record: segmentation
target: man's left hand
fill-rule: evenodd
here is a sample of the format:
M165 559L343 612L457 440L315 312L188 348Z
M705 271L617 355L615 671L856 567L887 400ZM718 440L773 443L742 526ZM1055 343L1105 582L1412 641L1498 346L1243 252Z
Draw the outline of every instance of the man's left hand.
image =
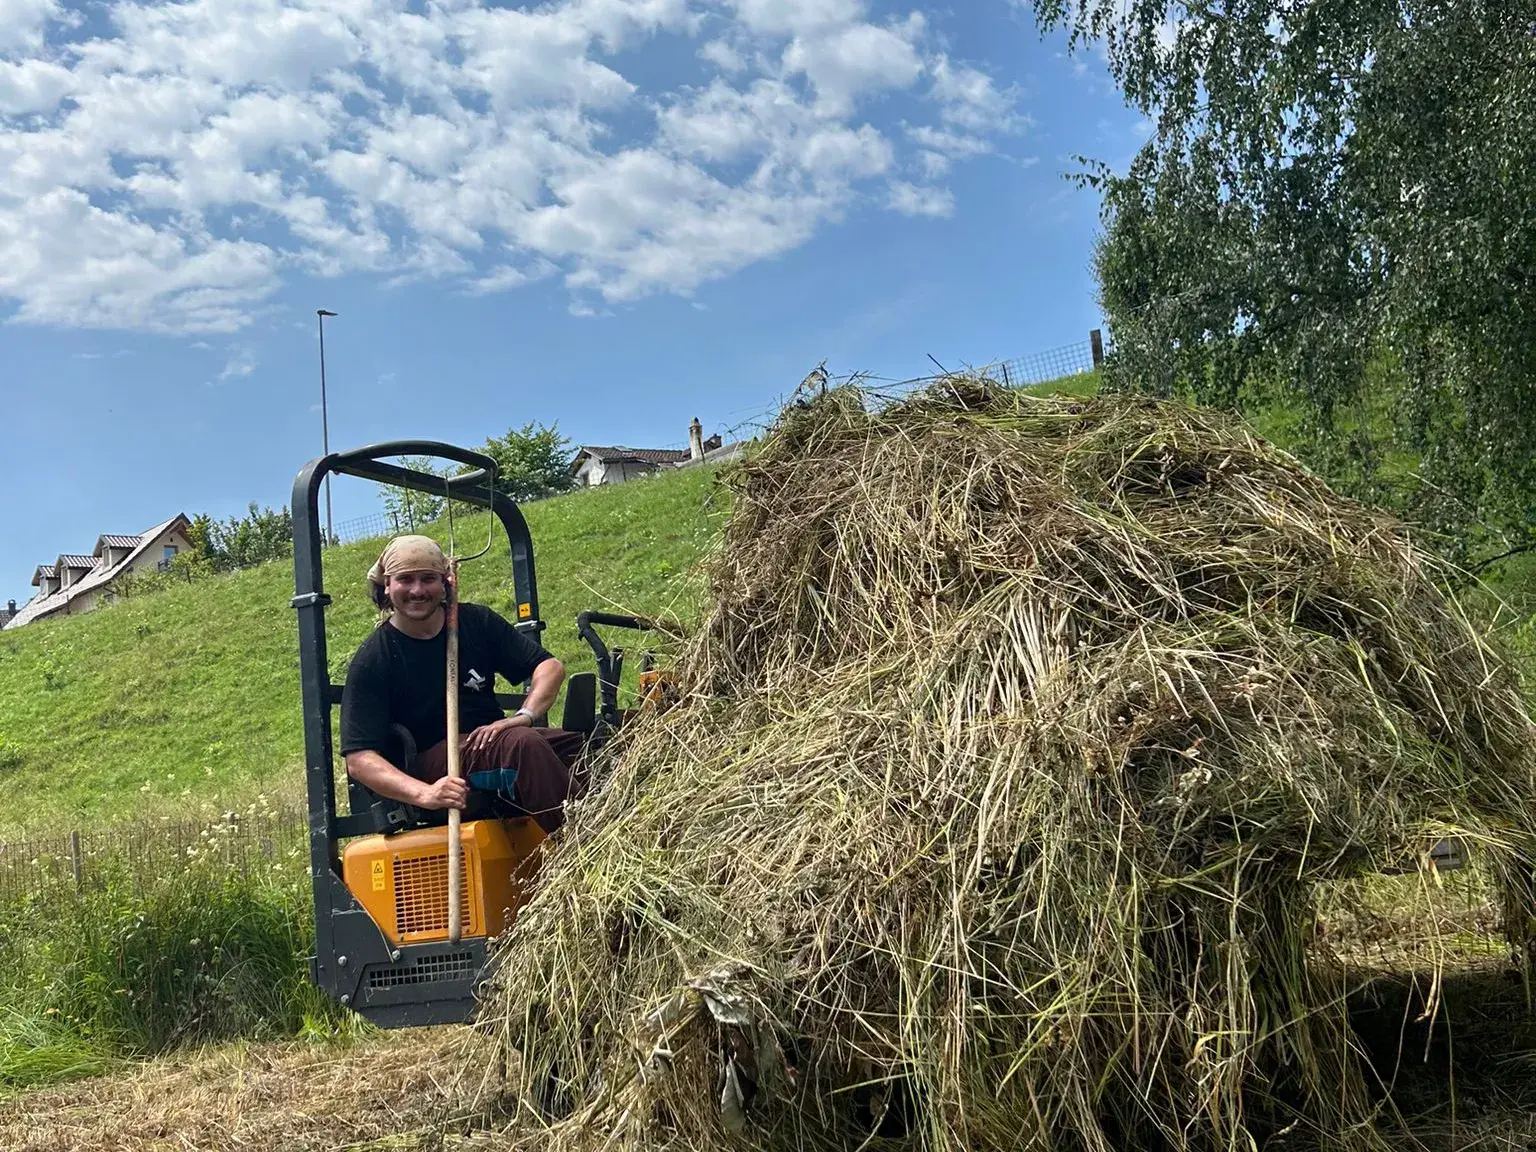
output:
M499 733L510 728L531 726L532 720L526 715L513 715L475 729L464 738L460 749L465 752L479 751L487 747L495 740Z

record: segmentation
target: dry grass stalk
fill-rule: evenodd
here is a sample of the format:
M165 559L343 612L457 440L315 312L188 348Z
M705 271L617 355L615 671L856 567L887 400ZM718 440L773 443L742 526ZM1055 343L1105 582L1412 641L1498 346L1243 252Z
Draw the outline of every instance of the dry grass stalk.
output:
M492 1053L484 1038L465 1029L438 1029L386 1034L343 1048L297 1042L227 1046L166 1061L151 1062L125 1074L91 1079L0 1101L0 1147L12 1152L314 1152L356 1148L442 1148L444 1133L477 1126L485 1117L464 1113L465 1079L490 1062Z
M680 659L684 702L626 731L604 785L575 812L568 839L503 950L497 1027L532 1074L530 1097L559 1118L545 1132L553 1149L848 1148L905 1125L910 1147L935 1150L1247 1149L1280 1135L1337 1148L1382 1148L1392 1124L1372 1095L1345 1014L1342 982L1311 946L1314 885L1414 859L1440 834L1466 837L1527 929L1536 789L1532 728L1512 674L1442 588L1444 570L1385 515L1343 499L1232 420L1159 402L1036 400L961 378L884 408L845 388L790 407L758 455L731 475L735 512L711 571L711 607Z

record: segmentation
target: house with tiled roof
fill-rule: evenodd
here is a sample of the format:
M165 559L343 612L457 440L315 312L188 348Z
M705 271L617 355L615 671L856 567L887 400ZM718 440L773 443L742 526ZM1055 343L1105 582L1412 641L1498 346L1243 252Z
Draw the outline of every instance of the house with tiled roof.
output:
M97 558L91 555L73 554L61 554L55 561L53 568L59 579L61 590L71 588L77 584L97 566Z
M125 558L126 554L139 546L142 537L129 535L105 534L99 537L92 555L101 558L109 564L116 564Z
M579 448L570 467L578 488L620 483L652 474L667 468L679 466L700 458L703 454L721 448L722 441L719 434L702 440L698 422L694 420L690 428L690 449L658 449L584 445Z
M126 574L164 570L179 553L193 549L187 533L191 524L181 513L139 534L101 534L92 553L62 553L51 563L37 565L31 584L39 590L25 605L0 616L0 627L15 628L52 615L88 612L111 598L113 583Z

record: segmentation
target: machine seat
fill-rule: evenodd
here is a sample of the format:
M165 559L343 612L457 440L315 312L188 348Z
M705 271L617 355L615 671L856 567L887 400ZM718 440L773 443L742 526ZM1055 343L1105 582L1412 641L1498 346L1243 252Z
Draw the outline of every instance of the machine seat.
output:
M447 824L447 812L426 810L381 796L348 775L349 826L349 835L372 833L392 834L415 828L437 827ZM595 728L596 710L596 675L590 671L573 675L567 679L565 705L562 721L563 728L590 736ZM419 751L411 732L404 725L391 725L392 744L384 753L391 762L409 774ZM527 696L519 694L497 694L497 702L510 713L522 706Z

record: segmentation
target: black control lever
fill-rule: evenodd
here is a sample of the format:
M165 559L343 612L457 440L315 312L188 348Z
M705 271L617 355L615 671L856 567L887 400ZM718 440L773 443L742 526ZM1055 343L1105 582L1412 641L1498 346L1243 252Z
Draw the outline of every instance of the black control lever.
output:
M592 650L597 664L600 695L600 718L610 730L619 724L618 691L623 661L623 648L610 650L598 633L594 625L650 632L654 626L651 621L641 617L593 611L584 611L577 615L577 632Z

